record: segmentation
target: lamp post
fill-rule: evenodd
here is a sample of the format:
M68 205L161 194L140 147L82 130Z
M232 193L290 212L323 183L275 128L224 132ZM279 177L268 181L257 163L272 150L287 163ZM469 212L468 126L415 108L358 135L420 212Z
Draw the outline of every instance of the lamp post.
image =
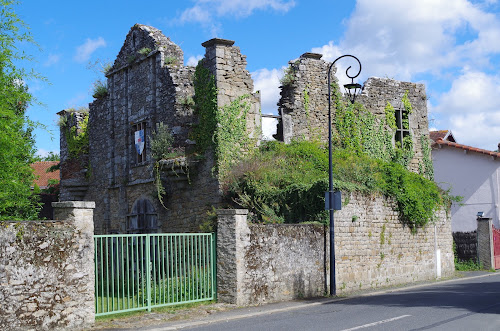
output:
M347 91L350 100L352 104L354 103L357 91L361 89L361 85L357 83L354 83L354 79L361 73L361 63L354 55L342 55L333 61L333 63L329 66L328 75L328 129L329 137L328 135L329 149L329 190L326 195L326 199L325 203L328 210L329 208L330 222L329 228L330 238L330 295L336 295L335 259L334 234L334 210L340 210L341 200L340 192L333 192L333 182L332 159L332 135L331 112L331 69L339 59L346 57L352 57L359 63L359 72L354 76L350 76L349 73L350 66L347 68L346 73L347 77L351 78L351 83L345 84L344 87Z

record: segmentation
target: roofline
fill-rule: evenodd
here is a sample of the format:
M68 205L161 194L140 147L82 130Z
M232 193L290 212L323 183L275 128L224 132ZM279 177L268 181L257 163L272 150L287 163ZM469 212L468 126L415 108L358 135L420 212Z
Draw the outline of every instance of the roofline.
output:
M444 145L459 149L466 151L476 152L479 153L491 156L496 158L500 158L500 152L495 152L478 148L461 144L456 143L445 140L441 139L443 138L438 138L435 142L435 144L439 145L440 147Z

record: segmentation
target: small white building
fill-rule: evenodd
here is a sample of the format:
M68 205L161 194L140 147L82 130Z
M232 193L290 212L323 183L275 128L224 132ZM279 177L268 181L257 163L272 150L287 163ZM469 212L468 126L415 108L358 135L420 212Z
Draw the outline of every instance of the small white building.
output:
M436 182L441 188L446 190L451 188L451 194L464 197L462 203L453 203L451 210L452 215L452 232L469 232L477 229L476 217L478 212L484 212L483 217L492 218L494 226L500 229L500 211L499 207L500 201L499 195L500 189L500 153L481 149L456 143L455 139L449 129L439 131L431 131L430 136L432 144L432 156Z

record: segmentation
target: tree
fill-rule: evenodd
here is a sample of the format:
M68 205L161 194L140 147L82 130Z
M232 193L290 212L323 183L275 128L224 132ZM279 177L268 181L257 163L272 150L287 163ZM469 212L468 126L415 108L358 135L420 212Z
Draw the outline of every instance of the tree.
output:
M11 219L36 219L39 207L36 196L32 192L31 187L33 183L34 175L30 165L35 159L35 143L32 134L35 125L25 114L26 109L33 101L33 97L29 92L25 82L29 79L40 78L37 74L18 67L19 64L32 59L17 49L21 43L28 43L35 44L26 24L18 18L14 10L17 1L9 0L0 0L0 151L0 220Z

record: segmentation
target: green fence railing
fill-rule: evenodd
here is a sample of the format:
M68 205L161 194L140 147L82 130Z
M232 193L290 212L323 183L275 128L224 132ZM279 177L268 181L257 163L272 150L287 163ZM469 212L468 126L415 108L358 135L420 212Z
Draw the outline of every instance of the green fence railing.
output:
M215 239L215 234L145 234L123 235L94 235L95 253L95 308L96 316L139 310L151 310L151 308L191 302L212 300L216 298Z

